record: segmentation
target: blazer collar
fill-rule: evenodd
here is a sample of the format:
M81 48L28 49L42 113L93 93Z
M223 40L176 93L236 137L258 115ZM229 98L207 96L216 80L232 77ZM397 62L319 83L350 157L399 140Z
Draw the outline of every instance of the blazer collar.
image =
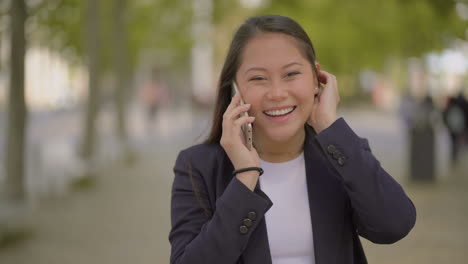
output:
M327 169L324 165L324 155L321 154L322 151L316 139L316 133L312 128L306 125L307 134L304 146L304 153L306 172L306 177L308 194L313 236L315 260L315 263L327 263L328 259L325 255L329 246L327 242L327 235L331 227L329 221L330 220L325 213L327 210L328 205L326 204L327 200L323 196L327 196L326 177L329 177Z

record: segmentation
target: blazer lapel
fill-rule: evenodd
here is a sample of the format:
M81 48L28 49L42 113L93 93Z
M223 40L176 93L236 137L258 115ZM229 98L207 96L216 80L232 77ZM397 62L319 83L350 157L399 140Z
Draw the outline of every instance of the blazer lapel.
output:
M330 170L326 165L328 161L326 157L315 138L316 134L310 127L306 127L307 134L304 149L304 155L306 162L306 170L307 184L310 212L311 215L315 257L316 263L334 263L338 254L337 250L342 223L338 223L338 219L342 219L341 215L344 211L343 204L340 200L342 199L339 179L330 174Z

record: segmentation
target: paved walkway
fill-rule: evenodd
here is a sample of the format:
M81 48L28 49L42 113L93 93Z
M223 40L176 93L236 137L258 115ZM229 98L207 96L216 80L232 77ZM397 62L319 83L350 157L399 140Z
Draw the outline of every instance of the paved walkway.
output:
M170 186L172 178L172 172L169 165L174 162L176 153L166 152L156 154L141 161L133 168L122 168L118 165L107 170L101 175L95 187L89 190L71 194L65 197L48 201L32 212L28 218L21 220L34 229L33 238L21 245L0 251L0 264L44 264L119 263L168 263L169 254L168 231L170 224L169 212L170 194Z
M369 263L389 264L400 263L415 264L442 263L461 264L468 263L468 158L466 153L461 166L436 184L405 184L405 189L417 208L417 224L407 237L394 245L376 245L362 239L369 259Z
M124 168L118 164L110 164L99 177L95 187L86 191L74 193L44 202L21 221L34 229L33 238L20 245L0 250L0 264L46 264L111 263L115 264L142 263L168 263L170 246L167 238L170 226L169 210L172 169L178 150L193 143L193 137L185 136L173 140L167 144L156 147L132 168ZM394 146L390 150L386 144L373 144L372 127L366 128L356 121L357 130L369 137L375 151L389 171L400 174L395 176L404 186L417 207L418 217L416 226L409 236L394 245L373 245L363 240L370 263L406 263L410 264L425 263L467 263L468 241L468 191L468 152L463 158L463 162L458 170L443 177L435 184L416 185L407 183L403 175L404 165L399 164L392 151L402 152L401 140L394 138L387 142L399 142L400 146ZM365 118L377 129L385 129L371 119L382 120L381 116L370 115ZM389 131L395 127L395 119L386 115L385 123ZM355 120L363 113L354 113L347 120Z

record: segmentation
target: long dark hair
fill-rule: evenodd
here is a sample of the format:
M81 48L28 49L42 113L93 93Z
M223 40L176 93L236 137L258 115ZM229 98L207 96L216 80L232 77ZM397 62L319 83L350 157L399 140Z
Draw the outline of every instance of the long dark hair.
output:
M236 73L240 65L240 58L243 50L248 41L258 35L264 33L282 33L290 36L298 41L299 49L310 63L318 79L318 73L315 65L316 57L313 45L307 34L301 26L295 21L288 17L276 15L266 15L248 18L243 25L241 25L235 34L230 45L220 77L218 85L217 96L214 111L213 121L210 133L204 143L213 144L219 144L222 133L222 127L223 115L231 100L231 86L232 82L235 78Z

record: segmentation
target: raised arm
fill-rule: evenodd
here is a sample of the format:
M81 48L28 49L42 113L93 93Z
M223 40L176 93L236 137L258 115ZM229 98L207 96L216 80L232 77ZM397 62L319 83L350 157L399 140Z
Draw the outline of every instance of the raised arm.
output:
M416 212L415 207L402 188L381 166L379 162L372 154L367 140L357 136L344 120L340 118L329 127L317 135L317 139L329 161L336 170L343 183L351 201L354 223L358 231L359 235L375 243L386 244L395 242L406 236L415 224L416 218Z
M236 263L247 244L251 234L256 228L266 212L273 205L268 197L260 190L253 192L234 176L221 196L214 202L215 191L206 186L214 186L214 184L206 184L203 173L203 166L214 166L208 163L207 159L195 159L199 161L205 160L206 164L191 164L190 157L196 154L183 151L178 156L174 169L175 176L172 190L171 209L171 218L172 228L169 235L171 246L171 263L181 264L186 263L214 264L225 263ZM221 177L224 175L211 175L211 177ZM213 173L213 168L206 173Z

